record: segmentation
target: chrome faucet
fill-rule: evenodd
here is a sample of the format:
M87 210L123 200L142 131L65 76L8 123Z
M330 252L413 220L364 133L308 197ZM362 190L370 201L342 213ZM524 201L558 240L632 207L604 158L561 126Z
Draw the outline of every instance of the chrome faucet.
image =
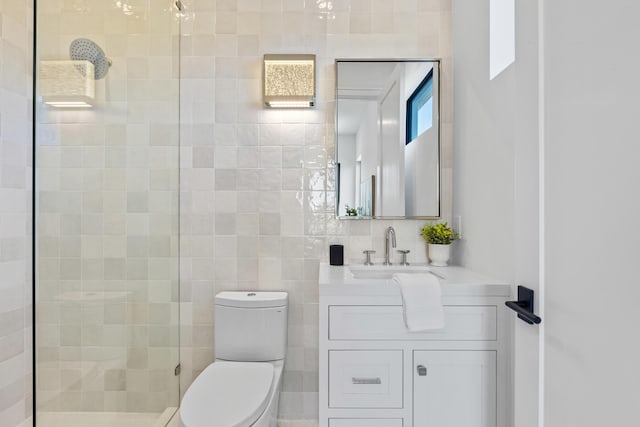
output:
M384 265L391 265L390 256L391 251L389 245L391 241L391 243L393 248L396 248L396 236L394 228L390 226L386 229L385 236L385 258Z

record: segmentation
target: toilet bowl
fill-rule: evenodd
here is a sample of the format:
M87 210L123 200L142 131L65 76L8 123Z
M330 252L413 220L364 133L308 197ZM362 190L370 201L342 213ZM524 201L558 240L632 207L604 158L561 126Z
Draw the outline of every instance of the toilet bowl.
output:
M187 391L184 397L180 411L182 427L243 427L247 426L258 427L275 427L283 367L283 361L272 362L238 362L216 361L207 367L198 377Z
M216 296L215 319L215 350L218 358L196 378L183 397L180 412L181 427L276 427L277 414L286 346L287 326L287 294L283 292L222 292Z

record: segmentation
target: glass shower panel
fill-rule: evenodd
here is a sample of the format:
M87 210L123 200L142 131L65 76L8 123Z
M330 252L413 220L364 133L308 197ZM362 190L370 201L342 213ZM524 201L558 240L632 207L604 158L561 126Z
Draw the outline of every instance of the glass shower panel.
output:
M41 425L85 426L90 425L165 425L179 404L179 380L175 370L179 362L179 257L179 17L173 1L147 0L39 0L37 5L36 190L36 387L37 423Z

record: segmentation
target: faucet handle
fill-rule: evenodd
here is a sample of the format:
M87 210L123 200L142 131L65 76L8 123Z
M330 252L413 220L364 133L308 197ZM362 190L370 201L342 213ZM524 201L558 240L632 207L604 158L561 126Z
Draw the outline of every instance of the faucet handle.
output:
M377 251L373 250L364 250L363 253L364 254L366 255L366 259L364 265L373 265L373 263L371 261L371 254L373 254Z
M398 250L399 253L402 254L402 259L400 265L406 266L410 265L407 261L407 254L410 253L410 250Z

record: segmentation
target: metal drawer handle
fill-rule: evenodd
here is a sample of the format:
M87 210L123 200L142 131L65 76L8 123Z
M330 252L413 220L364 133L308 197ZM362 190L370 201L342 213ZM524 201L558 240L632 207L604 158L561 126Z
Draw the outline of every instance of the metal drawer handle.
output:
M417 372L419 376L426 376L427 374L427 368L423 365L418 365L417 368Z
M373 378L360 378L352 377L352 383L356 385L373 384L381 384L381 380L379 377Z

